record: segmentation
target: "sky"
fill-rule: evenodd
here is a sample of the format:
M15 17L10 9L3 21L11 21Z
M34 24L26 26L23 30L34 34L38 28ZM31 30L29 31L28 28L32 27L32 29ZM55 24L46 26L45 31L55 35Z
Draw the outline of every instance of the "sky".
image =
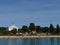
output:
M12 24L13 23L14 23L19 27L23 27L21 26L25 25L29 26L29 23L35 23L35 25L46 26L50 26L48 25L53 24L55 27L58 23L60 26L60 0L0 0L0 26L8 26Z

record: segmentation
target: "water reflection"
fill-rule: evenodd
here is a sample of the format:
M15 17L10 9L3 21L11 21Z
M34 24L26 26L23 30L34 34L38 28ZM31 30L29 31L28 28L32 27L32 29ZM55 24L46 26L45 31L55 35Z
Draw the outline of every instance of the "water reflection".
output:
M50 38L51 42L50 40L51 44L52 45L60 45L60 38Z
M40 39L36 38L38 39L34 38L30 38L32 39L24 39L23 41L23 45L39 45L40 43Z
M60 45L60 38L33 38L29 39L31 38L27 38L25 39L21 38L19 39L0 39L0 44L3 45Z
M51 45L54 45L54 38L50 38Z
M8 44L8 39L0 39L0 45L8 45L7 42Z
M17 39L17 45L23 45L24 42L23 41L24 39L22 37L21 39Z
M23 45L29 45L30 43L30 39L23 39L22 43L23 41Z
M17 39L8 39L8 45L17 45Z
M60 45L60 38L55 38L57 39L56 43L57 41L57 45Z

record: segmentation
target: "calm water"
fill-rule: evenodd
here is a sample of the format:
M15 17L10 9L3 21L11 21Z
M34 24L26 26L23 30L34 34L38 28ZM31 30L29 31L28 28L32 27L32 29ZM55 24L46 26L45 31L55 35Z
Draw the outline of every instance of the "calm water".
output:
M20 38L22 39L0 39L0 45L60 45L60 38L36 38L28 39L24 39Z

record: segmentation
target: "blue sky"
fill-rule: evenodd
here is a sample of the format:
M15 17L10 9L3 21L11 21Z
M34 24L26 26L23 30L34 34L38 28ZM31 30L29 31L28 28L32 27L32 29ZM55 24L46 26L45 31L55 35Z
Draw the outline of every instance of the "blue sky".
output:
M0 0L0 26L8 26L12 23L14 22L18 27L22 27L22 25L27 25L28 27L29 23L33 22L37 25L46 26L50 26L48 25L53 24L55 27L57 23L58 24L60 25L60 0Z

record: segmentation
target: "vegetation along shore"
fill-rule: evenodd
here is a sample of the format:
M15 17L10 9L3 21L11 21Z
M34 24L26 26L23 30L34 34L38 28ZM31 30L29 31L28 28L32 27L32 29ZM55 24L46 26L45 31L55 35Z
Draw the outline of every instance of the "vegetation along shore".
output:
M0 38L15 38L13 37L18 38L22 38L20 37L25 38L25 37L27 38L31 37L29 38L33 37L31 38L36 37L60 37L60 28L58 24L57 24L55 28L51 23L49 27L45 26L47 27L42 27L38 25L37 26L33 23L30 23L29 26L23 25L22 28L18 28L15 26L10 26L10 28L8 27L0 27Z

